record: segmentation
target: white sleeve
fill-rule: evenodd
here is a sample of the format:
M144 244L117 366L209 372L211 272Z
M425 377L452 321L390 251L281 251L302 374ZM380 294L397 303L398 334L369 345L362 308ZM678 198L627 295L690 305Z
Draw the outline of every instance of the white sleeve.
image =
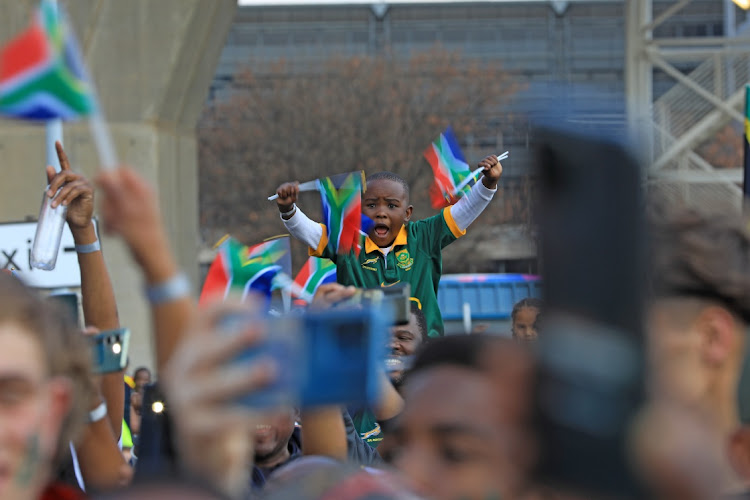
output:
M480 180L474 184L470 192L458 200L455 204L450 207L451 215L456 224L461 231L466 230L469 226L482 212L488 206L498 188L492 189L487 188Z
M323 229L321 225L311 220L297 206L295 213L287 220L282 219L286 228L292 236L306 244L313 249L317 248L323 235Z

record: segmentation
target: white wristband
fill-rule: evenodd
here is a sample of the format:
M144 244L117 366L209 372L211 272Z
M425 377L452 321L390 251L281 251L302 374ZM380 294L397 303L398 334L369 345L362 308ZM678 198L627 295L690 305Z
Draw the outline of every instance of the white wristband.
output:
M82 254L93 253L101 250L100 243L98 239L93 242L94 243L80 245L78 244L75 245L75 251Z
M159 284L146 287L146 294L149 301L152 305L157 305L175 301L189 296L191 289L189 281L184 274L179 273L171 278Z
M89 412L89 422L92 423L99 421L106 417L107 413L107 407L106 402L102 402L99 406Z
M289 217L294 214L295 210L297 209L296 204L297 203L293 203L291 210L290 210L287 212L281 213L281 216L284 217Z

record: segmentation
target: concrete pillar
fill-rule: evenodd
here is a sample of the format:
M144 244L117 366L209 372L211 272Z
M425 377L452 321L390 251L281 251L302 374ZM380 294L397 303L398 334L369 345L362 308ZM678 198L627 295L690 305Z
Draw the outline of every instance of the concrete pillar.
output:
M136 168L152 182L158 191L162 210L173 247L180 264L198 290L198 206L196 124L236 9L236 0L66 0L65 4L100 96L102 108L109 123L120 161ZM0 183L0 222L37 218L41 193L45 183L43 170L45 158L44 127L31 126L17 122L0 121L0 160L3 179ZM102 243L117 297L121 323L132 328L131 365L152 365L151 325L147 305L143 298L140 274L120 241L104 236ZM96 174L98 160L86 123L67 124L63 125L65 146L74 168L92 177ZM28 25L35 0L0 3L0 41L10 38Z

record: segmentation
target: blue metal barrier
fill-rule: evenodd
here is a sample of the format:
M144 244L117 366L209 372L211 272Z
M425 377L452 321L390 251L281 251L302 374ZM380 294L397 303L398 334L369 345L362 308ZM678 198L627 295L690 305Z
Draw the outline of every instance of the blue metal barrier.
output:
M439 286L438 302L444 321L450 321L463 320L463 303L469 303L471 310L471 316L473 320L504 320L509 318L514 304L525 297L541 297L542 289L542 283L540 277L531 275L515 274L454 274L442 276Z

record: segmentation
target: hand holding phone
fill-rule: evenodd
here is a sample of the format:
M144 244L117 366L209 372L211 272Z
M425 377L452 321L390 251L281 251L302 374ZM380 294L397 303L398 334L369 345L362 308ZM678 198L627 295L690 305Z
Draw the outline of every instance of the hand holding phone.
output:
M237 404L243 397L263 391L274 382L281 369L274 361L263 355L256 356L252 362L244 363L233 362L240 352L256 351L268 336L265 322L238 323L234 329L222 329L223 318L248 314L247 306L227 302L210 306L199 311L184 339L177 348L160 377L160 382L164 391L164 412L170 415L174 425L171 442L177 447L177 457L187 469L201 471L205 478L223 486L229 497L239 496L247 485L246 478L247 464L252 463L253 451L252 438L258 421L256 409ZM143 404L151 404L148 396Z

